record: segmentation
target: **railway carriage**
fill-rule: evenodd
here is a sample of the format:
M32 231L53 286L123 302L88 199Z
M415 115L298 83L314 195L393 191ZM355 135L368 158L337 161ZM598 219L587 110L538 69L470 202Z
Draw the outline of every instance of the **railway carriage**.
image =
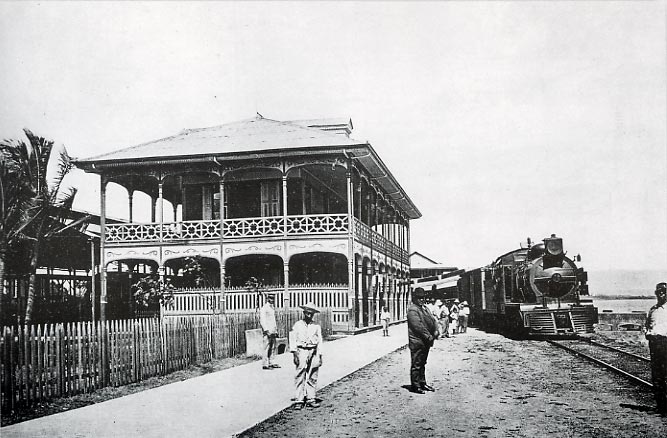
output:
M461 273L457 284L460 301L468 301L471 309L470 323L485 329L497 330L512 336L565 336L591 332L598 321L598 312L588 297L587 272L575 264L581 259L577 255L574 260L565 255L562 239L553 235L534 246L529 238L526 245L502 255L489 265Z

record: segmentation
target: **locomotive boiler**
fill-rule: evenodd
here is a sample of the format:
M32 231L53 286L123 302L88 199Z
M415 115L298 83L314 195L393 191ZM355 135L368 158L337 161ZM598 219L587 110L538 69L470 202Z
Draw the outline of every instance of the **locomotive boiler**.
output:
M598 312L588 295L587 272L575 264L581 260L579 255L571 259L565 255L562 239L553 234L534 246L530 239L520 248L499 256L492 264L464 272L458 282L459 299L468 301L471 311L471 323L485 329L497 330L513 336L565 336L591 332L598 321Z

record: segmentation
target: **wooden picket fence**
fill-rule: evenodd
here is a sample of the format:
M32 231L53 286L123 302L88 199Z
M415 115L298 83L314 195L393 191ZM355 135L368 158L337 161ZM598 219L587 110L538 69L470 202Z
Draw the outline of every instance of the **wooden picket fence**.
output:
M53 398L91 392L107 386L120 386L184 369L188 366L246 353L245 330L259 328L259 312L238 313L192 317L180 317L108 321L104 324L88 322L80 323L36 325L17 327L4 327L0 339L0 352L1 356L0 381L2 412L9 412L20 406L28 406ZM279 336L287 337L289 330L302 314L301 309L275 309ZM317 317L325 337L332 335L331 309L325 309Z

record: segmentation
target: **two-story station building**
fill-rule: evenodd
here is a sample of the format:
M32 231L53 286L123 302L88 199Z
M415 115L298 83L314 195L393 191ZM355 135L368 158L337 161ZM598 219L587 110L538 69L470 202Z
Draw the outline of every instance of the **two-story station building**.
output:
M387 304L395 319L404 319L409 299L409 221L422 215L369 143L351 139L352 121L347 119L327 120L276 121L259 116L251 119L208 128L188 129L176 135L75 162L78 167L101 177L101 306L116 299L141 272L159 273L181 287L170 313L192 314L253 309L261 304L261 296L245 287L252 276L278 295L277 306L294 307L309 301L332 309L336 329L352 332L379 323L380 307ZM107 185L116 183L128 191L129 223L106 223ZM205 271L205 282L194 285L181 281L193 257ZM142 212L150 221L136 222L134 196L140 191L150 196L150 212Z

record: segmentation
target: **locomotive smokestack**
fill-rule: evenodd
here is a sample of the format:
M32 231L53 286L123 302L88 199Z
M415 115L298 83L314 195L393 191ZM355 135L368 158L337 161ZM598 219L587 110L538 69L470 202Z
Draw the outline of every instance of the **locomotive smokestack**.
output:
M527 244L530 249L531 246L531 239L529 236L527 239Z

